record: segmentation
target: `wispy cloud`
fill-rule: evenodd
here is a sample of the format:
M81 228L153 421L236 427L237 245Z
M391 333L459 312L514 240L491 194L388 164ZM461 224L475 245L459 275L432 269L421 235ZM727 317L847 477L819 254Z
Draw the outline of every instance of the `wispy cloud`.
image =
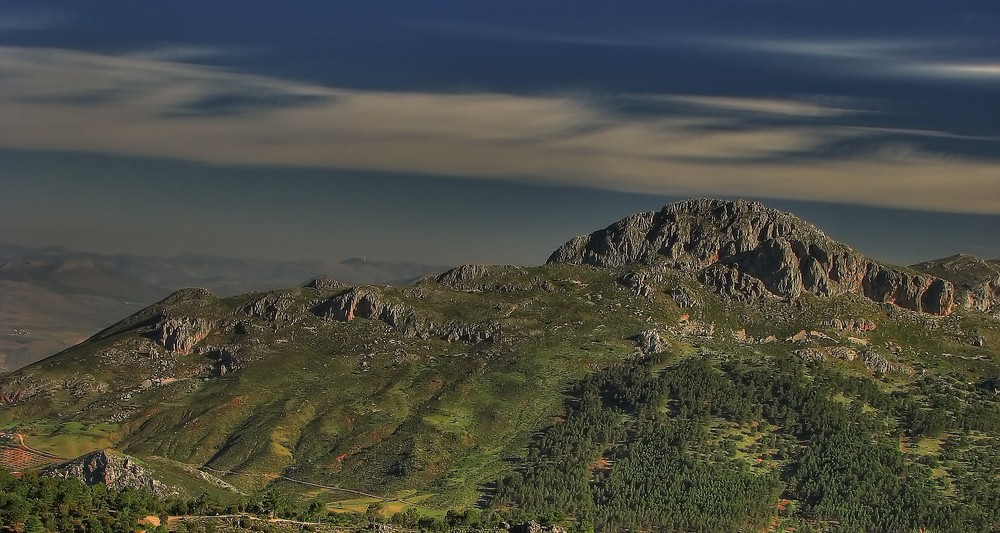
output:
M870 78L921 78L932 77L969 82L994 81L1000 78L1000 57L976 63L968 60L968 50L980 47L984 42L974 39L952 38L821 38L817 39L742 37L710 35L690 35L680 38L694 44L716 49L805 59L798 67Z
M587 34L548 32L474 24L417 21L413 25L432 31L508 40L588 46L652 48L670 50L700 50L712 52L766 55L791 59L806 59L804 63L796 63L796 67L823 72L874 78L931 77L971 82L994 81L1000 78L1000 57L977 63L969 63L966 54L970 49L980 49L986 43L981 39L969 37L930 37L926 36L892 37L838 37L806 38L799 36L764 36L675 31L665 32L636 32L629 34Z
M161 61L170 61L185 62L216 58L237 56L246 53L247 49L235 47L206 46L186 44L165 44L156 47L141 49L128 54L133 58Z
M955 61L953 62L914 62L898 66L897 69L912 75L940 78L959 78L971 80L1000 81L1000 61L988 63L971 63L964 61Z
M8 75L0 86L0 146L20 149L80 151L173 158L237 165L286 165L421 173L490 179L509 179L671 195L732 195L830 201L948 211L1000 213L1000 164L931 153L912 143L879 143L888 132L845 126L842 118L860 112L847 107L797 99L761 99L692 95L654 95L646 98L670 102L677 112L622 116L596 100L574 96L362 91L320 86L170 61L59 50L0 47L0 69ZM828 146L845 141L863 142L869 149L833 158L826 156ZM746 113L796 120L747 120ZM80 101L87 93L111 96Z
M794 37L785 38L742 36L721 36L708 34L706 35L690 35L685 38L691 42L707 44L727 49L738 49L764 52L776 54L847 59L884 59L950 48L966 44L960 40L950 39L946 40L922 38L826 38L806 39Z
M791 99L730 97L695 95L664 95L662 96L646 96L646 98L675 103L705 110L712 110L730 113L734 112L764 115L771 115L814 118L819 117L832 117L859 114L866 112L861 109L842 107L801 99Z

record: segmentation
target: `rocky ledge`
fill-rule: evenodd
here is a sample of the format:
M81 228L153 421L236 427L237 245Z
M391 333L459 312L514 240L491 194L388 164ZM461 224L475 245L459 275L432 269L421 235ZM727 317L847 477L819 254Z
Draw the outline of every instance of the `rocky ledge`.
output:
M619 267L631 264L663 264L697 276L699 280L723 295L748 300L770 296L794 299L805 293L828 296L851 293L911 310L937 315L949 315L957 303L954 283L933 275L890 266L871 260L826 236L821 230L791 214L764 207L761 203L738 200L694 199L667 205L659 211L634 214L602 230L570 240L550 256L548 263L586 264L601 267Z
M473 343L493 342L499 340L502 328L498 322L492 321L481 323L464 323L452 320L441 324L417 314L413 307L387 298L377 289L370 287L356 287L332 298L315 308L312 312L325 319L330 319L342 322L348 322L358 318L381 321L407 336L423 338L436 337L450 342L461 341Z

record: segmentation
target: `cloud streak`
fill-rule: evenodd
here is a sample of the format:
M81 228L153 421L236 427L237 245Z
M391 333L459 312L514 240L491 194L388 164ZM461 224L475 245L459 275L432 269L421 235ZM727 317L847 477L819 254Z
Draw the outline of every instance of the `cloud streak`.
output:
M695 107L704 110L731 113L748 113L752 114L810 118L843 116L863 113L864 110L839 107L807 101L788 99L757 98L708 96L694 95L666 95L658 97L646 97L652 99Z
M115 56L64 50L0 47L0 113L6 125L0 129L0 147L21 149L75 151L172 158L230 165L276 165L403 172L591 187L654 194L749 196L850 203L944 211L1000 214L1000 167L997 163L923 152L917 147L877 149L885 131L846 126L842 119L864 111L802 100L666 95L646 97L652 102L669 102L675 112L624 116L597 100L579 96L365 91L333 88L145 57ZM830 145L846 141L864 141L869 149L835 159L822 155ZM747 121L747 114L769 120ZM912 132L917 138L936 132Z
M991 43L980 38L961 37L941 38L922 35L918 37L845 37L805 38L798 36L783 37L723 34L710 32L692 33L681 31L659 32L637 32L627 35L615 33L600 35L535 31L466 23L462 24L420 21L411 24L430 31L524 42L551 43L595 47L624 47L669 50L700 50L729 55L734 53L807 60L795 66L824 74L848 75L864 78L935 78L974 83L1000 81L1000 58L987 59L979 63L969 63L965 53Z

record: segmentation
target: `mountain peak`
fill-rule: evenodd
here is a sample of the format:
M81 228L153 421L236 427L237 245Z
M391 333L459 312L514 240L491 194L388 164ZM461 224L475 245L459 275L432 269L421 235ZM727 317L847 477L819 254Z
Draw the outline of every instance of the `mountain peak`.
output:
M791 214L769 208L758 202L698 198L668 204L657 212L645 212L631 215L604 229L569 241L550 256L548 263L588 264L603 267L615 267L633 263L652 263L664 260L690 267L699 266L703 267L716 262L720 257L729 256L751 250L762 242L776 238L831 242L819 229Z
M865 257L845 245L832 240L816 227L792 214L769 208L757 202L699 198L668 204L657 212L644 212L629 216L602 230L570 240L550 256L548 263L586 264L601 267L620 267L630 264L661 264L697 275L699 280L724 294L741 300L770 296L794 300L804 292L822 296L852 293L907 309L939 315L950 314L955 302L955 290L952 283L934 276L885 265Z

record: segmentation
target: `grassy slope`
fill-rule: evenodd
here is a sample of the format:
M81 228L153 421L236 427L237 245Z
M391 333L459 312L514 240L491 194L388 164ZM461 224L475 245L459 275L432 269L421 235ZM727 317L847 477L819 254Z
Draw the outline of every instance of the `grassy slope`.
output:
M414 505L437 509L475 504L482 487L510 467L505 458L519 455L535 431L556 421L566 387L594 369L635 355L630 336L650 328L665 334L677 353L712 352L724 357L759 358L807 346L853 345L847 336L866 337L877 351L916 372L875 378L884 389L905 391L924 401L929 387L916 384L926 374L970 383L1000 373L998 320L973 313L940 319L897 311L857 298L818 299L806 296L794 306L777 301L754 307L719 300L696 283L679 275L665 280L651 299L637 297L614 282L618 272L555 265L502 274L494 281L533 288L523 290L471 292L457 291L428 280L410 288L380 288L386 298L405 303L438 323L500 321L504 337L496 343L479 345L405 336L382 322L358 319L348 323L326 321L306 311L329 295L306 289L287 291L298 310L296 324L278 327L259 319L241 319L260 327L255 334L241 335L224 328L203 341L200 346L235 346L244 368L221 377L212 374L211 360L203 355L146 354L151 343L132 329L111 334L15 374L46 382L54 392L0 411L0 425L31 433L35 447L67 457L111 444L137 457L166 459L232 473L219 476L248 492L275 482L306 497L323 499L344 510L364 506L371 500L331 488L308 487L277 476L401 499L393 506ZM712 429L713 442L755 466L767 455L760 428L734 427L721 422ZM254 296L170 304L170 314L232 322L235 310ZM821 325L831 318L875 320L879 329L867 334L843 333ZM662 290L683 284L703 302L696 308L681 311ZM697 322L716 325L714 336L683 335L677 320L684 313ZM861 360L829 362L846 374L873 378ZM773 334L779 341L768 344L742 344L731 333L741 329L757 339ZM833 339L812 338L800 344L783 340L802 330L820 330ZM143 387L143 379L170 375L176 382ZM971 347L967 341L974 332L989 340L985 348ZM932 446L920 445L920 455L942 454ZM942 479L950 475L947 461L940 466ZM63 386L69 378L77 388Z

